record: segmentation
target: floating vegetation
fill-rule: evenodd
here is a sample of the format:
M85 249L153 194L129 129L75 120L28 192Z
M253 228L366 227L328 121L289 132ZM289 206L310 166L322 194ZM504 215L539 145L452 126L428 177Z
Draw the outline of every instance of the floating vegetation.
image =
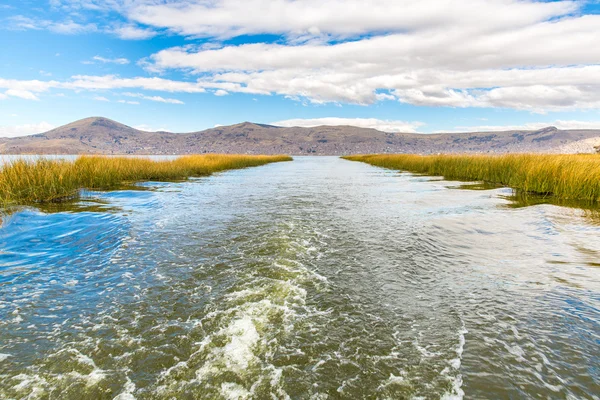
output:
M20 159L4 164L0 170L0 202L2 206L18 204L28 204L54 202L79 197L81 189L102 190L117 188L134 182L147 181L179 180L191 177L205 176L220 171L263 165L268 163L293 160L289 156L279 155L270 156L262 155L233 155L212 154L184 156L171 160L156 161L146 158L82 156L73 161L41 158L35 161Z
M475 155L421 155L397 154L395 155L359 155L342 157L347 160L364 162L376 166L437 176L442 176L446 179L469 181L480 181L490 184L499 184L517 189L522 193L529 193L555 199L576 200L596 203L600 200L600 155L556 155L534 154L512 154L495 156Z

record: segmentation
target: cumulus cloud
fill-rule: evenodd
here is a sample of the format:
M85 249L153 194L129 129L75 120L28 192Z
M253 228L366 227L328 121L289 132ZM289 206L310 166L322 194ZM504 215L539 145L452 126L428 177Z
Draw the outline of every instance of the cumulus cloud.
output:
M112 32L117 36L122 39L129 40L142 40L151 38L157 35L157 32L151 29L143 28L133 25L126 25L114 28L113 28Z
M366 34L372 32L401 32L431 29L452 29L469 21L471 25L482 30L510 29L566 15L577 10L580 4L575 1L542 2L511 0L467 0L458 2L445 0L424 0L417 2L410 0L373 0L366 2L359 0L302 0L235 0L189 1L178 0L146 1L135 0L123 11L133 20L145 24L169 29L178 34L211 37L230 37L265 33L286 34L296 36L311 36L328 35L349 36Z
M133 1L124 13L134 21L185 35L223 38L264 33L283 35L288 39L277 43L255 43L195 49L190 46L161 50L145 60L149 71L183 70L202 74L204 87L219 87L230 92L277 94L299 99L306 98L315 103L346 102L361 104L394 100L417 105L457 107L502 107L535 111L576 108L597 108L599 97L597 67L600 62L600 54L593 50L600 39L600 15L580 15L582 3L575 1L470 0L459 2L440 0L376 0L366 3L360 0L302 1L282 0L275 2L268 0L216 0L209 2L157 1Z
M11 89L7 90L4 94L8 96L16 97L28 100L39 100L39 99L35 94L30 91L16 88L17 89Z
M95 96L93 99L97 101L107 102L111 101L105 97L101 96Z
M151 55L149 65L154 70L185 70L209 76L205 81L236 85L246 91L273 93L307 98L316 102L347 102L365 104L395 98L406 103L429 106L470 107L502 107L533 110L576 108L596 108L598 99L600 53L591 50L600 39L600 14L540 23L510 30L474 31L470 27L445 31L436 29L378 36L340 43L311 43L300 45L256 43L210 49L172 48Z
M144 39L164 31L191 37L209 38L206 45L168 48L151 55L138 63L151 72L190 72L199 78L193 82L140 77L83 76L56 83L47 83L46 87L80 90L131 88L172 92L201 93L208 90L216 95L229 93L274 94L318 104L332 102L366 105L381 101L395 101L422 106L447 107L500 107L542 113L552 111L600 108L600 53L595 50L600 40L600 15L584 15L584 1L486 0L424 0L417 2L410 0L276 0L214 0L206 1L162 0L53 0L53 6L74 13L82 10L120 13L124 17L118 26L95 28L129 39ZM221 40L238 35L278 34L276 41L233 45ZM34 21L25 17L13 17L12 24L23 29L58 29L55 22ZM81 23L71 30L94 28ZM74 22L65 21L65 34Z
M415 120L410 122L397 120L384 120L372 118L350 118L324 117L326 118L302 119L292 119L273 122L271 124L273 125L287 127L312 127L325 125L330 126L341 126L345 125L376 129L385 132L394 132L417 133L418 128L426 124Z
M48 122L42 122L40 123L32 124L28 124L8 126L0 126L0 137L12 137L23 136L33 134L42 133L50 130L56 127Z

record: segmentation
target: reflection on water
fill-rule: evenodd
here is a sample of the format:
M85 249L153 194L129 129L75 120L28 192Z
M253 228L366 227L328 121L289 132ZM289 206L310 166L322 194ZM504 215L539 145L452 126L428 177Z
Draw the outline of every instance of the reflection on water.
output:
M457 186L449 186L450 188L455 187L459 189L472 190L489 190L501 188L504 186L497 184L489 182L470 182L468 183L461 184Z
M573 208L585 211L589 218L597 219L600 212L600 205L596 202L581 200L577 200L563 199L555 197L551 194L542 194L515 189L509 189L507 194L502 194L499 196L511 202L506 206L514 208L528 207L545 204L556 205L556 206ZM457 185L452 185L447 187L467 190L491 190L505 188L501 185L489 182L470 182Z
M0 235L0 398L130 399L215 398L235 399L292 398L296 399L355 398L591 398L599 392L600 226L587 210L544 204L510 209L510 189L455 190L461 183L436 180L328 157L307 157L292 162L227 172L184 182L145 183L146 189L90 193L83 201L39 209L25 208L6 216Z

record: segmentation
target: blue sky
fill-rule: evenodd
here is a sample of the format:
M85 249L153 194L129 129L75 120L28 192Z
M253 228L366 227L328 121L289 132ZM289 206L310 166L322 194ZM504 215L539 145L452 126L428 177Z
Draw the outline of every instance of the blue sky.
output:
M521 127L531 129L553 124L562 128L600 128L600 5L597 1L425 0L418 2L399 0L244 0L0 0L0 116L0 137L37 133L87 116L104 116L141 129L186 132L245 121L285 125L352 124L385 130L428 133L443 131L486 130Z

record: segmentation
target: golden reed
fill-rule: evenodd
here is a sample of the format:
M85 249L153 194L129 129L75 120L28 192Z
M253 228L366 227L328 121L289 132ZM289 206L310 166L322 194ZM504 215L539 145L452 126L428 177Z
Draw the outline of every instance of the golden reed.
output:
M439 176L452 180L481 181L500 184L531 193L550 195L560 199L600 202L600 155L511 154L494 156L478 155L427 155L395 154L393 155L358 155L343 157L348 160L359 161L381 167Z
M263 165L268 163L293 160L290 156L278 155L271 156L261 155L236 155L211 154L183 156L172 160L163 160L157 161L146 158L90 156L81 156L73 161L61 160L40 159L33 161L22 159L7 162L0 169L0 205L42 203L77 197L81 189L111 189L128 183L151 180L175 180L207 175L219 171Z

